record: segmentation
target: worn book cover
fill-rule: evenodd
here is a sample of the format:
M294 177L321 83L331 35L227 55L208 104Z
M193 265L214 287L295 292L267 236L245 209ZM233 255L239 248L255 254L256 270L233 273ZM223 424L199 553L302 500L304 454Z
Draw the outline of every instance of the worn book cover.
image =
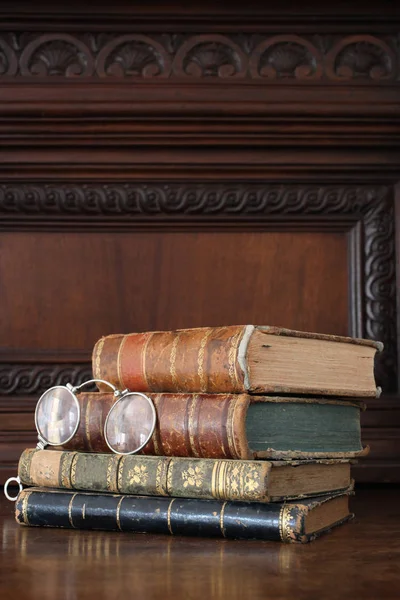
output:
M30 488L20 492L15 509L16 521L22 525L76 529L93 529L139 533L148 533L264 540L306 543L350 518L347 494L319 497L284 503L271 503L267 504L210 500L101 494Z
M237 393L268 394L295 394L375 397L381 392L376 386L374 376L374 354L383 348L381 342L298 331L275 327L247 325L189 329L161 332L153 332L111 335L101 338L96 344L93 351L93 369L94 377L109 381L119 388L145 392Z
M127 455L101 454L34 449L26 449L20 457L18 474L23 485L139 495L161 496L266 502L324 494L349 488L351 483L349 461L249 461Z
M361 402L336 399L280 397L256 397L244 394L149 394L156 408L156 426L152 437L140 453L147 455L204 458L252 459L257 458L269 459L354 458L368 452L368 448L363 448L361 441L360 412L365 407ZM112 393L90 393L82 392L77 395L81 411L79 427L71 441L64 445L63 449L91 452L111 452L105 440L104 428L107 415L115 400ZM126 420L121 436L129 432L130 423Z

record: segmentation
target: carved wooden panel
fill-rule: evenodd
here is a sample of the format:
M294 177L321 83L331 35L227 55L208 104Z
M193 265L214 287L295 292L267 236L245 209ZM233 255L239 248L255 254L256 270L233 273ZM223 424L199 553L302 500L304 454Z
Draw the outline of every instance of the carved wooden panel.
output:
M385 352L379 363L380 382L388 392L397 390L396 312L395 289L394 218L392 192L388 186L312 186L244 184L243 185L219 184L182 184L50 185L0 185L0 226L7 230L46 228L50 230L62 223L64 229L76 230L77 224L69 219L79 217L79 229L91 231L101 228L137 230L145 225L148 229L184 227L224 230L231 227L242 228L247 221L249 229L310 228L330 228L349 232L350 238L349 248L351 296L348 304L351 317L349 333L383 341L385 345Z
M163 33L147 35L140 33L125 34L60 32L41 34L15 31L4 33L0 38L0 78L12 77L119 78L131 78L136 81L161 78L170 79L215 79L221 83L231 79L261 80L265 83L281 84L285 82L312 83L325 81L330 84L357 83L373 85L392 81L398 78L400 72L398 38L392 35L341 35L316 33L302 36L291 34L234 34L226 35L213 33L185 34L180 33L172 34Z

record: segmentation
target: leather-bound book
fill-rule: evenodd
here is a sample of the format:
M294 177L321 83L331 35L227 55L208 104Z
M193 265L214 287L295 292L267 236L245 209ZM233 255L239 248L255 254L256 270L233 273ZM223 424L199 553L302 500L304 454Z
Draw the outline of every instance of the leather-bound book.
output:
M360 412L364 407L362 403L346 400L249 396L245 394L167 394L149 394L156 408L156 427L150 440L140 452L147 455L205 458L251 459L258 458L269 459L354 458L367 452L361 445ZM83 393L77 395L81 410L80 424L74 437L62 449L92 452L111 452L105 440L104 427L107 414L115 400L112 393L95 392ZM129 433L133 425L126 419L120 438Z
M258 502L282 501L286 499L320 495L350 488L350 464L346 461L331 461L289 462L247 461L186 458L84 453L63 451L28 449L21 454L18 473L22 484L32 486L139 495L198 498Z
M188 329L164 332L135 333L126 335L111 335L101 338L96 344L93 351L93 377L108 380L119 388L145 392L240 393L246 392L254 394L293 394L376 397L381 392L376 386L374 378L374 358L376 351L384 348L380 342L296 331L274 327L247 325Z
M348 495L318 497L295 502L263 504L259 503L231 502L214 500L118 495L51 490L40 488L28 488L19 493L15 510L16 521L22 525L131 532L245 539L256 539L289 542L308 542L335 526L341 524L352 516L349 512Z

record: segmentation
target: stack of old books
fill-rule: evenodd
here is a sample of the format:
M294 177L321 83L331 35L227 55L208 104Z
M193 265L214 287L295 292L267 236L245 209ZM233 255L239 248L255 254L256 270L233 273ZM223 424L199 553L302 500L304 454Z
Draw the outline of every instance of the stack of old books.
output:
M93 352L93 377L109 382L121 391L126 388L150 397L156 426L148 442L141 432L139 442L146 442L137 454L114 454L108 446L111 434L123 452L127 438L137 435L134 427L145 427L150 416L139 402L134 413L121 413L117 425L107 438L107 415L117 399L105 384L99 384L99 392L79 392L80 420L76 433L61 449L27 449L20 458L19 475L22 483L29 487L20 492L16 505L16 518L20 524L96 529L306 542L351 518L347 499L352 490L350 461L365 454L360 435L360 413L364 408L363 399L379 395L374 378L374 357L381 344L372 341L298 332L274 327L231 326L108 336L98 340Z

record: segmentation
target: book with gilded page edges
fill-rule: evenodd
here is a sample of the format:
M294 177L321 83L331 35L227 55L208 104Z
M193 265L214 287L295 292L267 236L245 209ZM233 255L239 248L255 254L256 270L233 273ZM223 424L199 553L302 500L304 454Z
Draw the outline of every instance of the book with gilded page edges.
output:
M156 408L156 427L150 440L140 452L145 455L208 458L249 459L259 458L291 460L317 458L355 458L368 452L368 448L363 449L361 441L360 412L365 406L354 400L282 397L258 397L242 394L149 394ZM112 393L94 392L90 393L82 392L77 395L80 406L81 414L78 430L72 439L61 448L68 450L111 453L104 435L104 423L115 398ZM125 419L120 431L121 438L129 433L132 423Z
M252 503L197 499L120 495L76 492L35 488L29 488L21 491L16 502L15 511L16 521L22 525L79 529L118 531L136 533L149 533L244 539L254 539L289 542L309 542L321 534L351 518L348 503L348 495L325 496L284 503Z
M89 454L77 452L33 449L26 449L20 457L18 474L23 485L139 495L161 496L266 502L317 495L348 489L351 485L349 461L292 461L247 461L146 456L105 454Z
M310 395L360 397L377 397L381 391L376 386L374 376L374 359L376 352L383 349L382 342L329 335L302 332L276 327L246 325L205 328L185 329L173 331L109 335L100 339L94 347L92 360L94 377L107 380L120 389L128 388L133 391L146 392L235 393L270 394L305 394Z

